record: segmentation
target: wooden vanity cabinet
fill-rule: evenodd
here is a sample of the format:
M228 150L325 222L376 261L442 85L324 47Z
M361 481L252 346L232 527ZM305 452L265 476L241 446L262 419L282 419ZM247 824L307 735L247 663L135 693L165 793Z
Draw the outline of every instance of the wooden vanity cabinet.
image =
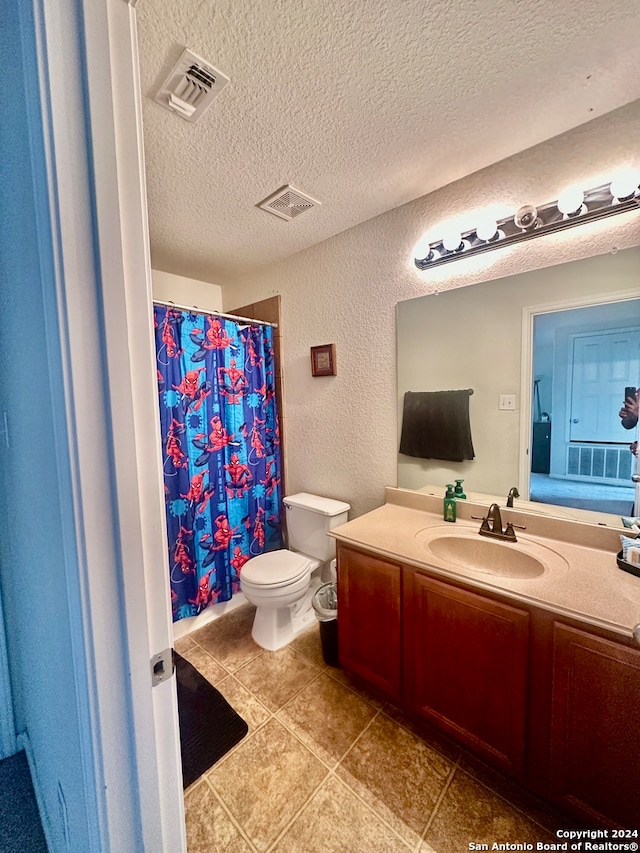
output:
M338 545L338 633L339 659L343 667L364 679L374 687L395 700L401 697L401 565Z
M591 825L624 829L640 828L640 786L636 780L640 763L640 650L634 641L499 595L473 589L461 582L444 580L425 571L338 544L339 655L342 666L449 735L548 800Z
M608 639L596 633L556 621L553 630L553 641L549 783L554 800L597 823L611 824L612 820L622 828L640 828L640 786L637 781L640 764L640 650L617 640Z
M527 703L529 624L529 611L449 584L407 567L404 571L403 619L404 637L404 699L410 708L515 777L522 778L524 773Z

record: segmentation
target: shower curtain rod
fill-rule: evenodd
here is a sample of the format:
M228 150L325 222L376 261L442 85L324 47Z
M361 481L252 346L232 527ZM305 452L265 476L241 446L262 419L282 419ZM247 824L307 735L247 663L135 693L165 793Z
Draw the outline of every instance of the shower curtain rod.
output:
M201 309L194 305L182 305L169 301L153 299L153 304L189 311L194 313L212 315L224 318L248 323L254 325L263 325L277 328L279 324L266 321L259 320L221 312L216 310L211 310Z

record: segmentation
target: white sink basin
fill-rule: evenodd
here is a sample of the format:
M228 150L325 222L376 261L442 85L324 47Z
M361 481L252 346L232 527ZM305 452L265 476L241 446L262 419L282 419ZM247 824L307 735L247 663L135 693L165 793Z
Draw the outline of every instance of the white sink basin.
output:
M423 529L416 534L416 542L425 548L428 555L447 563L447 567L461 572L470 571L506 578L526 579L539 577L549 571L564 571L568 566L566 560L555 551L539 543L521 538L515 543L484 537L470 531L453 531L449 528L437 527Z

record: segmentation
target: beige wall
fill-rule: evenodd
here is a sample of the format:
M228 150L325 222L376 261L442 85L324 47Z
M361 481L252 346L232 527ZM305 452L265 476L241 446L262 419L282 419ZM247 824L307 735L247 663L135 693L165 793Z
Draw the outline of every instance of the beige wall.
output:
M162 301L172 301L179 305L195 306L204 311L222 311L222 288L217 285L158 270L152 270L152 285L153 297Z
M640 130L640 101L353 228L284 261L223 288L224 306L250 303L275 294L282 295L283 369L287 429L288 491L310 491L350 502L353 517L382 504L384 485L396 485L397 425L395 303L426 294L436 287L444 289L468 285L640 244L640 215L634 212L449 265L419 275L412 263L412 248L428 228L432 237L441 236L444 223L453 220L464 230L473 226L474 214L488 205L498 205L497 216L506 215L528 202L541 204L553 200L563 188L578 181L587 188L604 183L612 170L634 162ZM312 378L310 369L309 346L336 343L338 376Z

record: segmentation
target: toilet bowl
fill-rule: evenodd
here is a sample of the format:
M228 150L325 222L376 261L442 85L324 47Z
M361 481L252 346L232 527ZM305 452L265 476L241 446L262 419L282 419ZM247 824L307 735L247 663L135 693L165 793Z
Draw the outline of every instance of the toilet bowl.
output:
M241 569L240 587L249 602L257 606L252 631L253 640L262 648L273 651L285 646L314 622L312 595L322 581L322 570L335 554L335 541L326 534L331 528L346 522L349 505L343 502L303 493L283 498L287 512L287 524L290 548L265 553L248 560Z
M241 588L248 601L257 607L252 629L252 637L257 644L268 650L276 650L286 645L313 622L313 610L311 604L311 596L321 581L316 571L323 566L320 560L286 550L277 550L256 557L244 564L241 575Z

